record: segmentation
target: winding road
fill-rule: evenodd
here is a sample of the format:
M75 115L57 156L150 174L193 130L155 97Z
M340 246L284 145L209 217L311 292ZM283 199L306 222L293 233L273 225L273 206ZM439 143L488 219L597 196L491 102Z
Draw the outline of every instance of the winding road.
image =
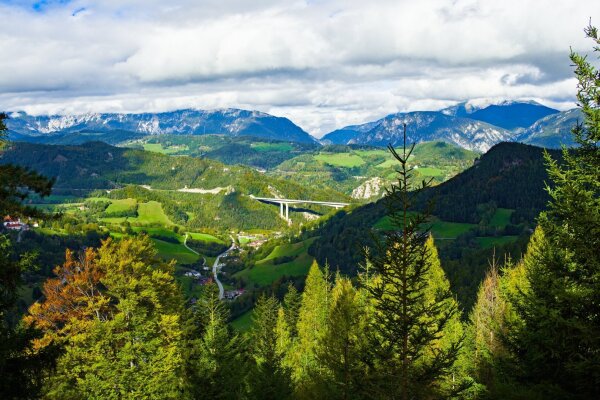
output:
M219 290L219 299L223 299L224 295L224 288L221 282L218 278L218 273L220 268L219 263L220 258L227 255L227 253L235 248L235 242L232 236L232 244L230 248L217 256L213 265L212 270L215 281L217 283ZM188 235L187 232L184 241L184 246L193 252L199 255L199 253L187 246L187 241Z

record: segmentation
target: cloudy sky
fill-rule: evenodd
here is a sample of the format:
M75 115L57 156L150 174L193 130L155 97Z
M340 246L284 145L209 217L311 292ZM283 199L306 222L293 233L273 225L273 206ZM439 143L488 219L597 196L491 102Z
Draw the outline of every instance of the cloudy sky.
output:
M564 110L574 105L575 84L568 56L570 47L583 53L591 48L591 42L584 39L583 28L590 20L600 26L600 0L306 0L302 1L270 0L48 0L42 1L0 0L0 108L9 111L24 110L33 114L56 113L168 111L179 108L239 108L254 109L289 118L316 136L349 124L365 122L397 111L434 110L467 99L533 99Z

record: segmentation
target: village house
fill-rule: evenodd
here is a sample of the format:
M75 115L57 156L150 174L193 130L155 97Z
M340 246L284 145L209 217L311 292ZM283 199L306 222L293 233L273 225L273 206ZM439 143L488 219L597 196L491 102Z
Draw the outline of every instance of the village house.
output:
M5 229L19 231L23 230L27 230L30 228L29 227L26 223L22 222L20 218L14 219L10 216L5 216L4 219L3 225Z

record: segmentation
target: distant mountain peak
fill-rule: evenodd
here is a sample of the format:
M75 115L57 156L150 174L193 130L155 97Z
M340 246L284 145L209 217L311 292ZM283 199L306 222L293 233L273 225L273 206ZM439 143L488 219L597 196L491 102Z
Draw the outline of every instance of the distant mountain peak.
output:
M558 113L559 111L543 105L533 100L509 100L487 99L475 99L459 103L453 106L445 108L440 112L446 115L458 117L466 117L488 123L509 130L521 128L526 128L536 121L548 115Z

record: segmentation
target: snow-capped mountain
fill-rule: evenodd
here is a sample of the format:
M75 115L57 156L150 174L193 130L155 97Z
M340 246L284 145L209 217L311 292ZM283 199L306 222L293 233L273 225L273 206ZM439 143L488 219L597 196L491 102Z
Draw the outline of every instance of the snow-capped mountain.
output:
M34 136L72 133L86 131L104 132L117 131L125 131L148 135L167 134L221 134L233 136L254 136L271 139L300 142L315 142L314 138L286 118L276 117L262 112L233 109L213 110L209 111L186 109L169 112L157 113L123 114L119 113L95 113L76 115L31 116L23 112L11 113L7 125L8 129L14 134L25 136Z
M549 115L558 113L559 111L545 106L534 101L509 101L495 102L468 101L440 110L446 115L473 119L480 121L506 129L526 128L538 120Z
M503 101L473 100L454 105L439 111L415 112L391 114L379 120L360 125L349 126L326 134L321 140L322 143L344 144L365 144L379 146L384 146L390 143L396 145L402 141L402 124L406 122L409 141L419 142L433 140L441 140L449 142L470 150L485 151L495 144L501 141L511 141L532 124L540 119L548 116L557 115L558 111L540 104L534 101Z
M583 120L583 115L580 109L572 109L547 116L537 121L532 125L516 137L515 140L521 142L543 147L552 148L559 148L563 145L570 146L574 146L573 138L571 132L572 128L579 122L580 124Z
M466 149L484 152L498 142L511 140L513 135L510 131L479 121L466 118L448 116L440 112L412 112L393 114L385 117L371 130L361 133L352 139L351 143L384 146L391 144L395 146L402 144L403 139L403 124L407 125L407 141L412 142L420 142L440 140L452 143Z

